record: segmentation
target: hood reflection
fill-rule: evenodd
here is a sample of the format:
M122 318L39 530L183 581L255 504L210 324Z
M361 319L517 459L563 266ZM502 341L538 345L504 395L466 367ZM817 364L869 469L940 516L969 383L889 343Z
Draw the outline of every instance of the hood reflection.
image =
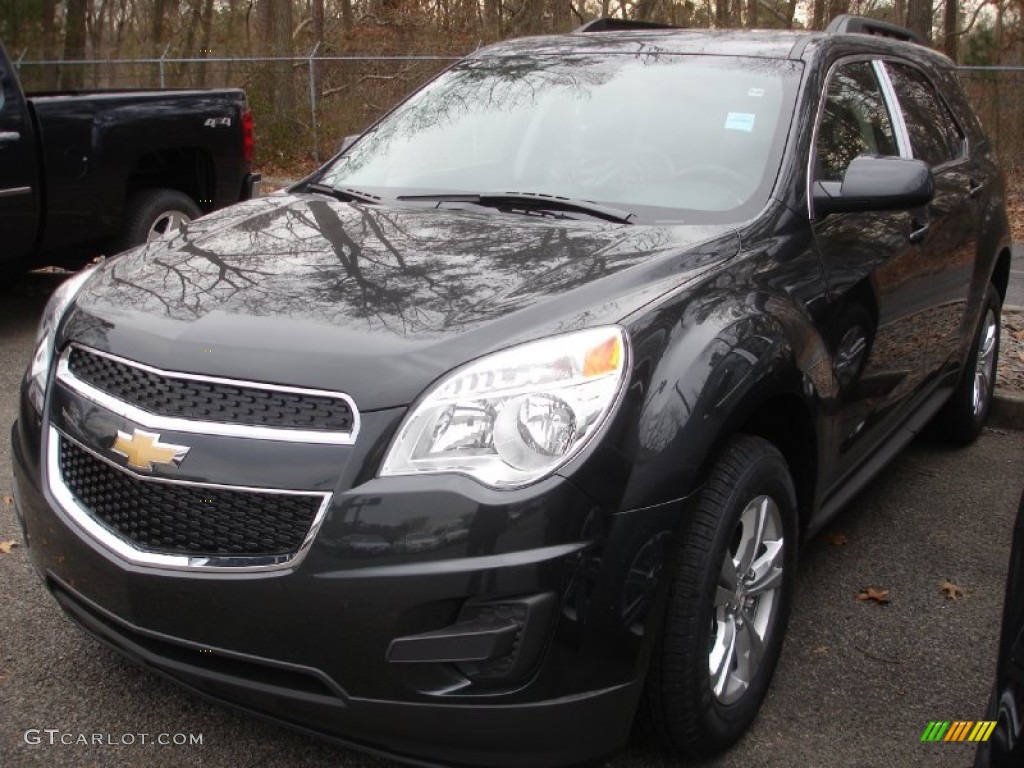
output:
M275 382L350 392L365 409L407 404L432 379L473 357L527 339L619 319L713 261L730 257L736 250L735 237L696 249L696 244L731 232L726 226L637 226L455 209L349 204L314 195L291 195L252 201L196 221L171 238L154 242L108 262L80 296L66 328L66 337L165 369L190 370L260 381L272 374ZM395 380L382 381L369 364L386 354ZM630 277L613 285L600 282L617 275Z

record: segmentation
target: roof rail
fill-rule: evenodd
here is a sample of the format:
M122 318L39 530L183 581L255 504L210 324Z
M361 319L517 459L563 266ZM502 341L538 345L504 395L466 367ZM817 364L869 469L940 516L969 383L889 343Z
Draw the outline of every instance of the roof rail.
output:
M643 29L671 29L676 28L671 25L655 22L639 20L633 20L605 17L590 21L575 29L572 33L585 33Z
M926 46L927 42L918 34L910 29L886 22L849 14L843 14L834 18L826 28L826 34L844 34L857 33L890 38L915 43Z

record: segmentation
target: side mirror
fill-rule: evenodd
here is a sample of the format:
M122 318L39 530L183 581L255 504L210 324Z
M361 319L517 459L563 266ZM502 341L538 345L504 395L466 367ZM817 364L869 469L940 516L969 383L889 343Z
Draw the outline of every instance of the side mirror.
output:
M819 217L831 213L871 211L904 210L923 206L934 198L934 180L929 166L921 160L884 156L859 155L850 163L841 182L814 182L812 189L815 216Z
M338 154L345 152L353 143L355 143L360 137L359 133L355 135L349 135L343 138L341 142L337 151Z

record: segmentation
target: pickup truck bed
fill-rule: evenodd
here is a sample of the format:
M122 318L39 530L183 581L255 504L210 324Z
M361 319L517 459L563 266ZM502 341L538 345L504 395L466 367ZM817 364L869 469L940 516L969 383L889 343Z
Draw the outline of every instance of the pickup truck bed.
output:
M244 92L239 89L200 90L140 90L22 93L13 69L0 46L0 227L7 235L0 247L0 270L7 271L50 263L65 263L121 250L159 235L169 226L251 197L258 189L258 176L251 173L252 123Z

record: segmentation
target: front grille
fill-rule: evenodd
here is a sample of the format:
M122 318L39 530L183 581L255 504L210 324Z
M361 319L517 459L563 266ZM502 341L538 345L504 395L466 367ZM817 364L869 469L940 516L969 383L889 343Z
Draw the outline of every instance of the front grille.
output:
M322 500L320 496L270 493L244 490L213 489L183 484L141 480L99 459L66 438L61 438L59 454L61 471L65 485L94 519L138 548L157 553L202 556L261 556L286 555L297 551L311 528Z
M228 383L213 380L176 377L172 374L159 373L74 346L68 356L68 368L78 378L111 396L154 414L187 419L264 427L350 433L354 426L354 413L349 403L340 397L249 386L243 383Z

